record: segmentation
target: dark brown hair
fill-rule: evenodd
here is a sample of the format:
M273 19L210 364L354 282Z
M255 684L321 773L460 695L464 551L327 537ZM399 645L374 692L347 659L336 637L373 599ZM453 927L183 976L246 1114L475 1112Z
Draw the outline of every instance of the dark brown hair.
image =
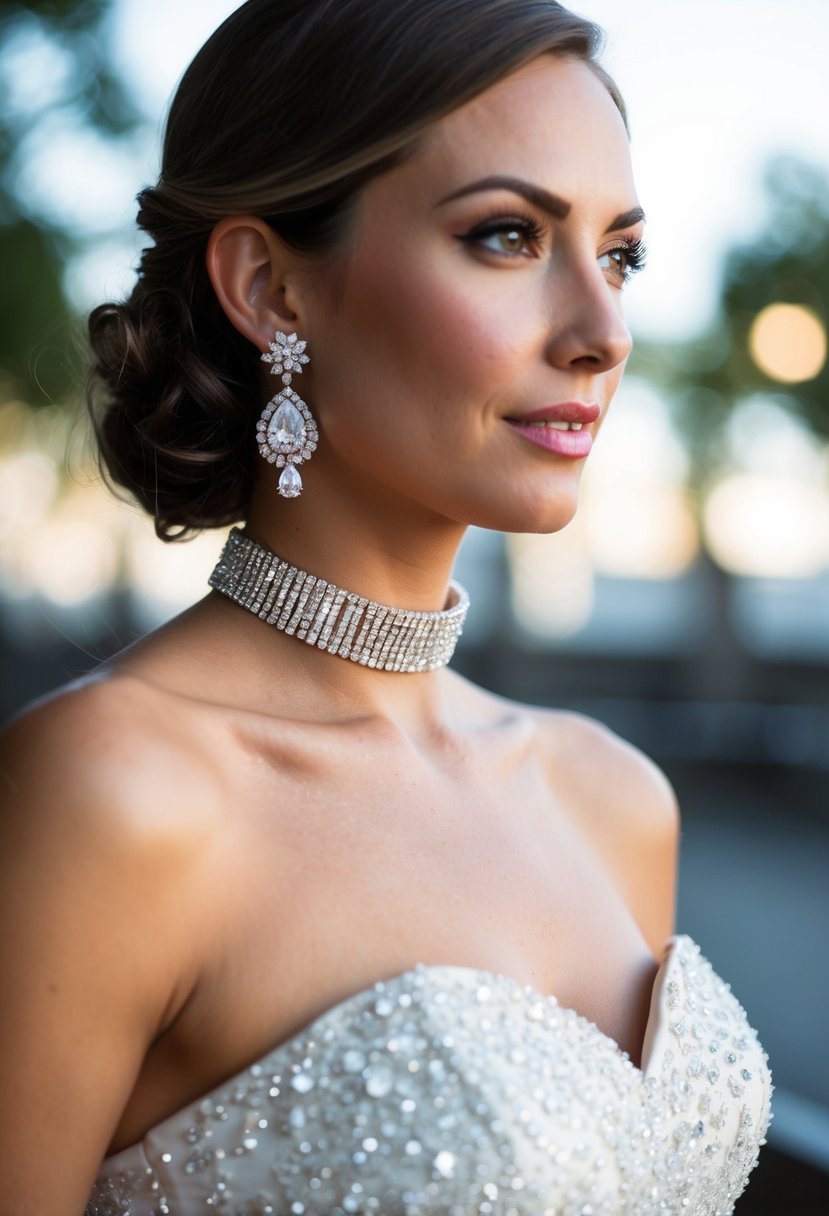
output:
M604 82L625 119L624 105L612 81L596 62L602 31L551 0L248 0L219 27L186 70L169 112L158 184L139 193L138 224L154 242L142 252L135 288L127 302L102 304L90 314L89 331L93 355L89 400L104 469L115 483L127 488L154 517L157 534L166 540L243 519L249 498L255 458L254 421L259 412L259 363L251 346L227 320L213 292L205 267L206 242L216 221L229 214L258 214L290 245L309 254L332 248L342 235L359 188L409 155L424 129L542 53L566 54L587 62Z

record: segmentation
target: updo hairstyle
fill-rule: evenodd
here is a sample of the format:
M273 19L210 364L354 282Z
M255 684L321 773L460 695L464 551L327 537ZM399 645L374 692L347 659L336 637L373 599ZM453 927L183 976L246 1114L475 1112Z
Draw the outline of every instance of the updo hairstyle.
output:
M154 519L157 534L166 541L245 518L256 458L255 420L261 410L258 351L226 320L206 272L205 255L210 232L220 218L237 213L259 215L295 250L310 255L331 251L344 236L359 188L412 153L423 130L537 56L549 52L573 56L589 64L609 90L624 119L624 104L611 80L596 62L602 31L550 0L248 0L217 29L186 70L169 111L158 184L140 191L137 223L153 242L141 254L136 285L127 301L100 304L89 317L92 358L89 401L105 474L132 493Z

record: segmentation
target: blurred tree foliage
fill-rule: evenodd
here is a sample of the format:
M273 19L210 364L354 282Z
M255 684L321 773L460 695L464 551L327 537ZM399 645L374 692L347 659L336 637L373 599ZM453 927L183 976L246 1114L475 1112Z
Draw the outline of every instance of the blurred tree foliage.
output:
M724 262L719 312L710 330L683 343L639 343L633 368L662 387L673 406L675 418L690 448L697 485L721 462L723 428L736 403L759 391L804 421L815 434L829 440L829 361L813 380L784 386L766 376L749 355L748 330L758 313L772 302L806 305L820 317L825 330L829 327L829 180L822 170L787 155L771 160L765 178L769 215L757 237L730 250Z
M77 382L73 374L75 324L63 286L63 269L82 238L50 210L46 215L27 194L23 172L29 146L48 131L48 123L58 117L106 135L120 136L135 128L141 116L110 64L106 23L111 4L106 0L44 0L30 4L0 3L0 281L0 392L7 397L17 397L35 406L64 399Z

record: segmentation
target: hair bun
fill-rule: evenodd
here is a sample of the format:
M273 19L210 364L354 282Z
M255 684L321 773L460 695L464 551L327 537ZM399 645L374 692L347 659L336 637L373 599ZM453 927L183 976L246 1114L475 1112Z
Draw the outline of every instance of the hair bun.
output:
M198 290L172 278L169 285L153 285L143 276L127 302L102 304L89 317L89 335L93 356L90 387L92 416L104 470L112 482L129 490L154 518L157 534L164 540L174 540L204 527L228 525L244 517L252 479L254 449L250 419L257 409L255 372L245 386L224 369L256 366L250 345L231 327L216 303L210 328L214 338L208 351L187 300ZM190 269L197 278L204 274L201 255Z

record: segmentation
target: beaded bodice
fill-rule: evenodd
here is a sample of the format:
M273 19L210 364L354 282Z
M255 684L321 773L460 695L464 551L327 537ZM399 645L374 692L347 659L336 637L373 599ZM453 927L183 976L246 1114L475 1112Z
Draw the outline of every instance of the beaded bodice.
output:
M769 1123L771 1086L766 1057L740 1005L687 936L673 938L655 981L640 1069L589 1020L507 977L467 967L423 964L344 999L238 1076L153 1128L140 1143L106 1160L87 1208L87 1216L188 1216L207 1211L244 1216L454 1216L711 1216L729 1213L747 1181Z

